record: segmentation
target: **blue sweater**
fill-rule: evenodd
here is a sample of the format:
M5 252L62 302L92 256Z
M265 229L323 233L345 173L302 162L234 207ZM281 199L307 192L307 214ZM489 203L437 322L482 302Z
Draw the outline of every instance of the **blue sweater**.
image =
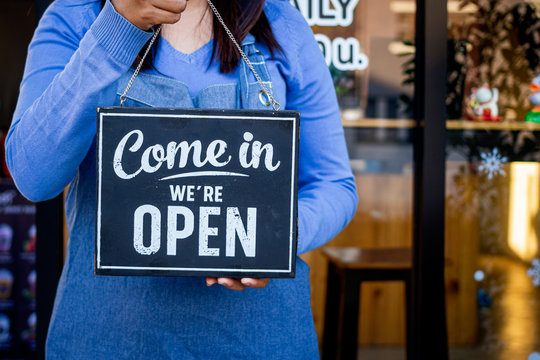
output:
M133 26L108 5L101 14L99 0L56 0L42 19L31 42L17 106L6 143L6 156L9 169L20 191L30 200L41 201L57 196L72 180L95 137L95 114L97 106L110 104L104 96L119 77L128 70L139 51L151 35ZM345 226L353 215L357 200L354 179L350 171L337 102L330 75L310 28L299 13L285 1L268 1L266 11L278 41L284 49L284 54L277 54L276 59L267 61L271 75L278 74L285 80L287 109L300 110L302 119L299 203L299 253L306 252L327 242ZM219 80L223 76L213 67L207 77ZM163 71L173 76L183 76L172 66ZM188 84L197 82L193 77Z
M121 333L138 327L149 328L147 335L173 332L174 323L165 329L157 329L171 321L170 314L161 319L157 314L135 320L126 307L143 308L151 301L162 304L160 308L179 306L183 322L199 324L189 330L196 340L215 329L231 332L230 341L219 346L228 354L235 353L225 345L244 343L238 336L254 336L258 344L250 350L264 358L279 351L289 354L297 352L296 358L311 358L312 350L301 352L301 345L313 347L314 332L309 310L308 268L299 260L296 280L274 280L263 290L249 289L241 293L205 287L202 279L118 278L95 278L92 268L95 200L95 163L92 152L96 133L96 107L113 104L118 80L128 71L136 56L152 34L138 29L116 12L109 2L102 11L99 0L55 0L42 18L31 42L17 106L6 142L6 155L8 166L19 190L30 200L39 201L53 198L70 185L65 207L70 237L67 257L58 291L50 333L55 339L54 345L48 344L48 356L52 358L60 351L80 359L103 356L111 358L129 357L129 351L142 358L142 350L134 350ZM265 46L258 46L263 53L272 79L275 97L287 108L301 111L301 128L299 174L299 254L307 252L329 241L344 227L354 214L357 198L353 175L350 170L333 82L311 30L299 12L285 0L268 0L264 8L277 40L284 50L272 59ZM208 68L208 44L191 55L181 54L162 40L156 50L155 65L159 73L186 83L192 96L204 87L213 83L236 82L237 74L220 74L217 62ZM186 333L173 342L158 342L164 356L174 357L169 352L192 354L194 358L217 357L186 347ZM193 303L215 307L216 296L236 315L231 318L236 324L225 323L229 317L216 311L203 314ZM137 291L142 291L146 297L143 305L136 302ZM100 306L103 298L110 299L105 310ZM89 332L102 342L87 340ZM275 309L261 312L261 306L270 306ZM247 318L242 321L238 313L244 311ZM99 352L100 343L110 352ZM253 358L247 350L240 357ZM115 354L113 348L125 349ZM179 290L171 294L171 286ZM272 343L284 335L277 345Z

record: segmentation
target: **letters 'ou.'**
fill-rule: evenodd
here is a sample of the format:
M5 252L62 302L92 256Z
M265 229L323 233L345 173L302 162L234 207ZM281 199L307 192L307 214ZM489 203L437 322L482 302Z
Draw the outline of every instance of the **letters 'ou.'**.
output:
M290 0L290 3L300 11L310 26L334 27L338 26L347 27L353 23L354 17L354 12L359 0ZM368 58L365 53L361 52L360 43L355 37L344 38L338 37L332 40L324 34L317 33L315 37L324 56L328 66L333 65L340 71L348 71L365 70L369 63Z
M298 134L299 113L290 111L221 110L122 108L111 107L98 109L96 246L95 269L97 275L204 276L251 277L293 277L295 273L297 200Z

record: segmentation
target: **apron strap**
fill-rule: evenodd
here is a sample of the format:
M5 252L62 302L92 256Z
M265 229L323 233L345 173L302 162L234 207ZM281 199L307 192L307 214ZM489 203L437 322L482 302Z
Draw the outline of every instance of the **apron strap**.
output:
M259 75L263 83L267 88L271 96L273 96L273 92L272 81L263 54L255 47L255 38L252 34L248 34L245 38L242 44L242 48L244 52L249 59L251 64ZM250 95L254 96L255 92L249 90L252 88L260 88L260 85L245 61L240 62L239 76L241 103L242 108L250 108ZM272 101L262 89L258 95L262 104L272 109Z

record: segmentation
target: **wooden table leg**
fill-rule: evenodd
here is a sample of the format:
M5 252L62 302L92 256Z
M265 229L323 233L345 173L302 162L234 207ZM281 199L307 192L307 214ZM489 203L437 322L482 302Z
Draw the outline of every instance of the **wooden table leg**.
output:
M341 280L336 267L333 263L329 262L328 267L325 314L324 323L323 337L322 360L335 360L337 353L338 329L340 310L340 299L342 292Z
M406 360L412 360L412 301L412 294L410 273L405 281L405 295L406 317Z

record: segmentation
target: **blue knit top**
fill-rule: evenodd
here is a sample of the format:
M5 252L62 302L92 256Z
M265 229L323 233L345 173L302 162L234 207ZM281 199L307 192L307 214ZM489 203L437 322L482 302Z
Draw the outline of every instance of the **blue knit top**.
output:
M50 199L69 187L66 203L66 216L70 237L67 256L58 290L47 345L47 358L58 359L302 359L317 358L317 345L310 308L308 267L298 258L296 279L272 280L266 288L234 292L219 286L207 288L202 278L165 278L97 277L93 274L95 203L95 161L96 107L113 104L119 79L128 71L136 56L152 34L138 29L116 12L109 2L102 10L100 0L55 0L42 18L30 45L18 103L6 142L6 155L8 166L19 190L28 198L35 201ZM265 57L275 96L286 108L301 111L298 208L299 220L298 254L304 253L326 243L342 229L353 216L357 200L356 190L347 155L333 83L323 57L309 27L299 12L284 0L266 0L265 11L277 39L284 51L272 57L264 45L256 44ZM210 85L237 82L238 73L221 74L217 60L208 67L212 41L192 54L182 54L161 38L154 52L154 73L181 81L187 85L192 97Z

